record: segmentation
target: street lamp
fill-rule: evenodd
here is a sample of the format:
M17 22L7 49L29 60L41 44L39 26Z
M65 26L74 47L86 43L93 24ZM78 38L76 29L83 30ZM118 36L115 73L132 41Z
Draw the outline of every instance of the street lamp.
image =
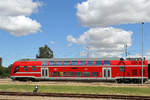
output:
M143 85L143 62L144 58L143 60L143 54L144 42L144 22L140 23L142 24L142 69L141 74L142 72L142 78L141 82Z

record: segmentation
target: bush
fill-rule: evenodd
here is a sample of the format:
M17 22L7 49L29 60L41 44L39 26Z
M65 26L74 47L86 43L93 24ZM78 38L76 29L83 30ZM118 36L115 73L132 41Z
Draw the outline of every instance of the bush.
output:
M5 78L10 76L10 69L12 68L8 67L4 67L0 66L0 78Z

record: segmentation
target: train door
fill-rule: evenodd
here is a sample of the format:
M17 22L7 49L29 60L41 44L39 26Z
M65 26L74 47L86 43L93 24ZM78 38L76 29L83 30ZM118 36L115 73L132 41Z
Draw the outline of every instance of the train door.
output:
M107 80L111 79L111 68L103 68L102 71L103 75L103 79L107 79L105 80L109 79Z
M41 77L44 78L48 78L49 76L49 71L47 67L43 67L42 69L41 67Z

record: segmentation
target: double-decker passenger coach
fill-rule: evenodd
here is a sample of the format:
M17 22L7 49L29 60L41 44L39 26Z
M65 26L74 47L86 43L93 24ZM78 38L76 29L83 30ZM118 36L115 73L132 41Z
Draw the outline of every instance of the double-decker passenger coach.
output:
M98 81L108 81L127 82L140 82L142 77L142 63L141 59L132 59L122 60L124 59L118 60L104 60L96 58L79 58L81 59L75 58L70 58L65 59L30 59L17 61L12 65L11 72L11 78L14 80L75 80ZM145 60L143 62L143 75L144 83L148 78L148 62L149 61Z

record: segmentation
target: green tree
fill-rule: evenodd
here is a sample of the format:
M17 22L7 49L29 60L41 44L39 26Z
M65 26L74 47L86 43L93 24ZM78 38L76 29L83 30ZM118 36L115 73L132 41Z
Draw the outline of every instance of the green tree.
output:
M0 66L2 66L2 58L0 56Z
M2 64L2 58L0 58L0 78L5 78L10 76L11 66L11 65L7 67L3 67Z
M36 54L36 58L53 58L53 52L48 46L48 45L43 46L45 47L40 47L39 50L38 54Z

